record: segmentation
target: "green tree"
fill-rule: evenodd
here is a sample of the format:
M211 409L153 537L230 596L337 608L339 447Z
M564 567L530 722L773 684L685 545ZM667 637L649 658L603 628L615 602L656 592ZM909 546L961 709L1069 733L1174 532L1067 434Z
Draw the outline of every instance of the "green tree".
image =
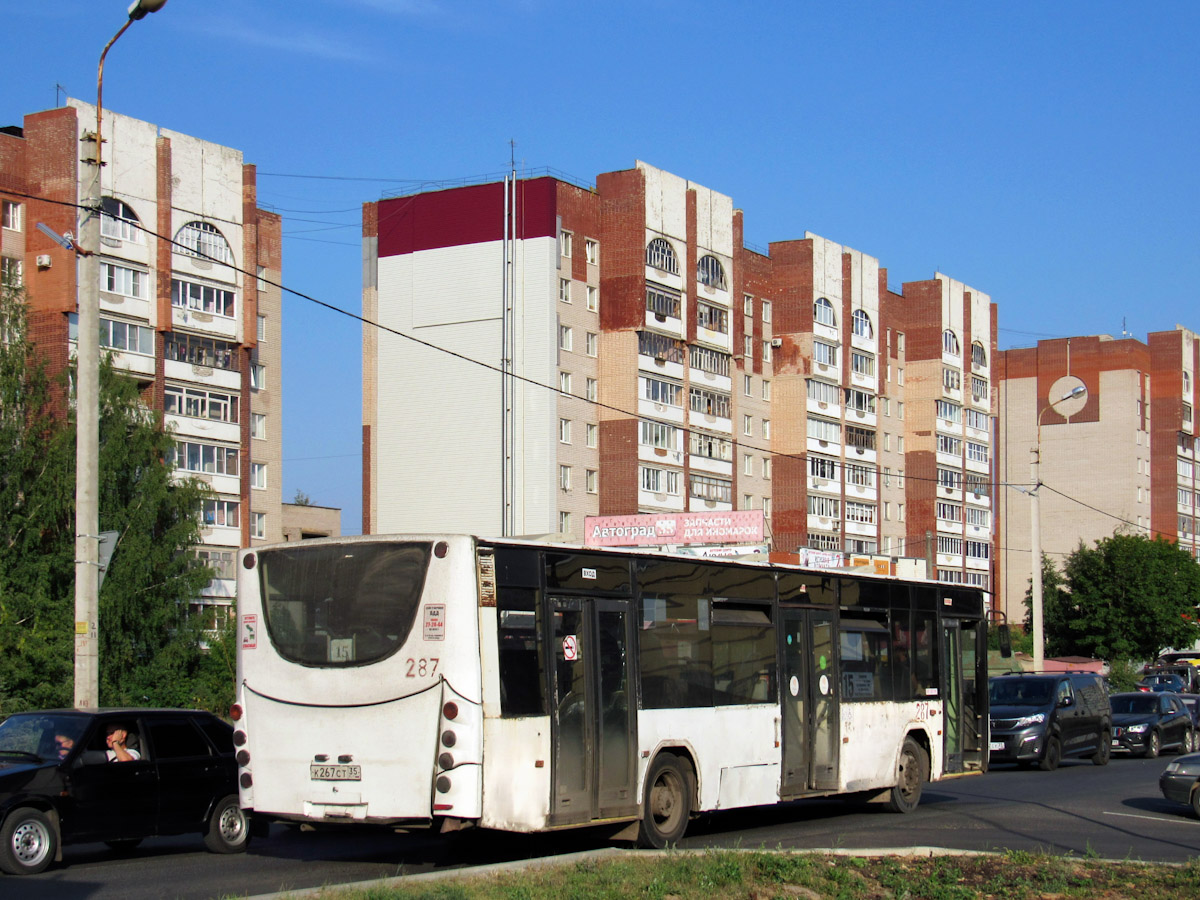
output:
M209 488L198 480L177 478L169 462L172 440L158 417L143 407L137 386L105 361L101 368L99 489L101 530L118 532L117 542L100 593L100 700L103 705L204 706L223 711L232 699L233 676L223 659L213 659L203 644L227 645L229 626L207 635L203 618L189 615L188 606L212 575L191 550L200 540L199 512ZM0 456L6 461L0 469L0 714L36 707L70 706L73 698L74 542L74 420L55 411L55 385L28 342L24 296L10 287L0 295ZM221 692L219 671L226 671L227 690Z
M1119 534L1097 541L1092 549L1081 545L1066 558L1062 574L1050 566L1054 583L1044 576L1044 624L1049 655L1078 655L1110 660L1139 660L1153 658L1163 647L1192 645L1200 635L1196 609L1200 603L1200 564L1176 544L1159 537L1152 540L1141 535Z

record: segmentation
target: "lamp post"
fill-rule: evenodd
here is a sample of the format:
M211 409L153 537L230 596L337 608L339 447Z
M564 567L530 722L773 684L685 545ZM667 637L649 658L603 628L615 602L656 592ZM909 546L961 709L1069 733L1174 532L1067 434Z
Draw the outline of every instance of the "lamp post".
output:
M105 58L110 49L132 23L162 8L168 0L134 0L127 10L128 20L105 46L99 58L95 132L83 134L84 152L83 162L88 169L83 218L79 228L81 246L79 271L76 394L76 485L74 703L77 708L99 707L98 682L99 497L98 492L99 421L99 261L102 191L102 87Z
M1031 477L1032 487L1029 493L1030 500L1031 572L1031 617L1034 672L1041 672L1044 666L1043 590L1039 492L1040 484L1040 464L1042 416L1047 411L1068 400L1086 395L1088 389L1082 385L1077 385L1057 399L1050 402L1040 410L1037 417L1035 443L1031 450Z

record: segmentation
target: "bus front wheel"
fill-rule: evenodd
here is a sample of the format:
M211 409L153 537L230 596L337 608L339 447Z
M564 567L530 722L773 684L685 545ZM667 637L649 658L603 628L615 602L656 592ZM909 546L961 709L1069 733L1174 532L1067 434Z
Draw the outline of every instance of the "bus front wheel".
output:
M691 810L691 770L687 763L671 753L663 753L656 757L647 775L644 801L638 841L641 847L662 849L669 845L678 843L686 829Z
M897 784L887 793L887 806L890 811L898 813L909 813L916 809L920 801L923 784L928 778L929 765L925 752L913 738L906 738L902 747L897 772Z

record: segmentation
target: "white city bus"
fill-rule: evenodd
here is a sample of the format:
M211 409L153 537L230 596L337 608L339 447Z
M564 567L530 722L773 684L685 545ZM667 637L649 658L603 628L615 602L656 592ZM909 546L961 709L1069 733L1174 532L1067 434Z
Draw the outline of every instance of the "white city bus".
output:
M325 539L254 548L240 554L238 691L234 710L242 806L269 820L315 823L358 822L449 830L474 826L524 832L613 823L618 834L657 848L680 840L692 814L845 793L873 793L898 812L915 809L925 781L987 769L986 608L982 592L960 587L785 566L449 535L400 535Z

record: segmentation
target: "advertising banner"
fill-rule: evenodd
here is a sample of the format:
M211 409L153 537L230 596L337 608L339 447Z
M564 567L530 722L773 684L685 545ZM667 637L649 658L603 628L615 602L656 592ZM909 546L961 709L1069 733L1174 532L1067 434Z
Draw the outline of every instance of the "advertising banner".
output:
M656 546L666 544L724 544L759 543L764 540L764 518L761 510L744 510L706 513L675 513L587 517L585 523L585 544L589 546Z

